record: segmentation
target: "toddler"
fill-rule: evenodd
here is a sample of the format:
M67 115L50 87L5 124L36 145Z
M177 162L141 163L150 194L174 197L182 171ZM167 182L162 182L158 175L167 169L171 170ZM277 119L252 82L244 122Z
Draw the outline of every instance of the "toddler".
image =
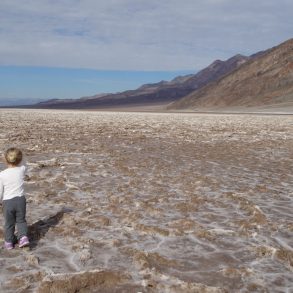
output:
M29 246L29 241L27 235L28 230L26 220L26 199L24 195L24 190L23 188L25 172L26 167L21 164L22 160L22 151L16 148L9 148L5 153L5 160L8 168L1 172L0 173L0 200L2 197L3 205L3 211L5 222L4 231L5 241L4 245L6 249L13 249L16 242L16 238L14 234L15 230L15 223L17 226L17 232L19 247Z

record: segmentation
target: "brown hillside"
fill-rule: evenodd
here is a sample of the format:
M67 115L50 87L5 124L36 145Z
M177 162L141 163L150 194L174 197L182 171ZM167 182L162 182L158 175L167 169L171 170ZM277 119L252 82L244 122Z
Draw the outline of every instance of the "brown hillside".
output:
M169 105L168 109L212 109L234 107L248 107L283 104L288 103L293 103L293 38L273 48L257 56L246 62L237 69L215 82L211 83L204 87Z

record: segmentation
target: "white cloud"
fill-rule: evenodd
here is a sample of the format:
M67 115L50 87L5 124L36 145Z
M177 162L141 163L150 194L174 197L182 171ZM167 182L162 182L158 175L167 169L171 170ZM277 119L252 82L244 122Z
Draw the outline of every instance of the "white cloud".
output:
M293 32L293 2L288 0L275 1L271 0L262 0L258 1L246 0L233 1L229 0L159 0L52 0L0 0L0 65L22 65L76 67L104 69L145 70L176 70L201 68L215 59L222 58L227 58L236 53L245 53L250 54L277 44L291 37Z

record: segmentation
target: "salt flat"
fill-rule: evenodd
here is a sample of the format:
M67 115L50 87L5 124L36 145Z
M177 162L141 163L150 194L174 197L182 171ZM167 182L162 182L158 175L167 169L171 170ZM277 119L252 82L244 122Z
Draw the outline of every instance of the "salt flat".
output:
M0 149L4 151L8 147L13 145L22 148L26 156L28 167L26 190L28 205L27 219L30 227L31 250L0 251L0 292L234 292L290 292L293 288L293 199L293 116L286 116L144 113L17 110L0 110ZM3 242L3 229L0 236ZM0 223L3 227L3 217Z

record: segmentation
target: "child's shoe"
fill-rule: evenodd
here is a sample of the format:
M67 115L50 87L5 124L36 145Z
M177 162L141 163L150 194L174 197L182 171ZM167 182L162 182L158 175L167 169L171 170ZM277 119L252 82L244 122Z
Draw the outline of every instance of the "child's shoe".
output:
M21 248L29 245L29 241L27 236L22 236L19 242L19 247Z
M10 250L14 248L13 243L11 242L6 242L5 240L4 245L5 249Z

